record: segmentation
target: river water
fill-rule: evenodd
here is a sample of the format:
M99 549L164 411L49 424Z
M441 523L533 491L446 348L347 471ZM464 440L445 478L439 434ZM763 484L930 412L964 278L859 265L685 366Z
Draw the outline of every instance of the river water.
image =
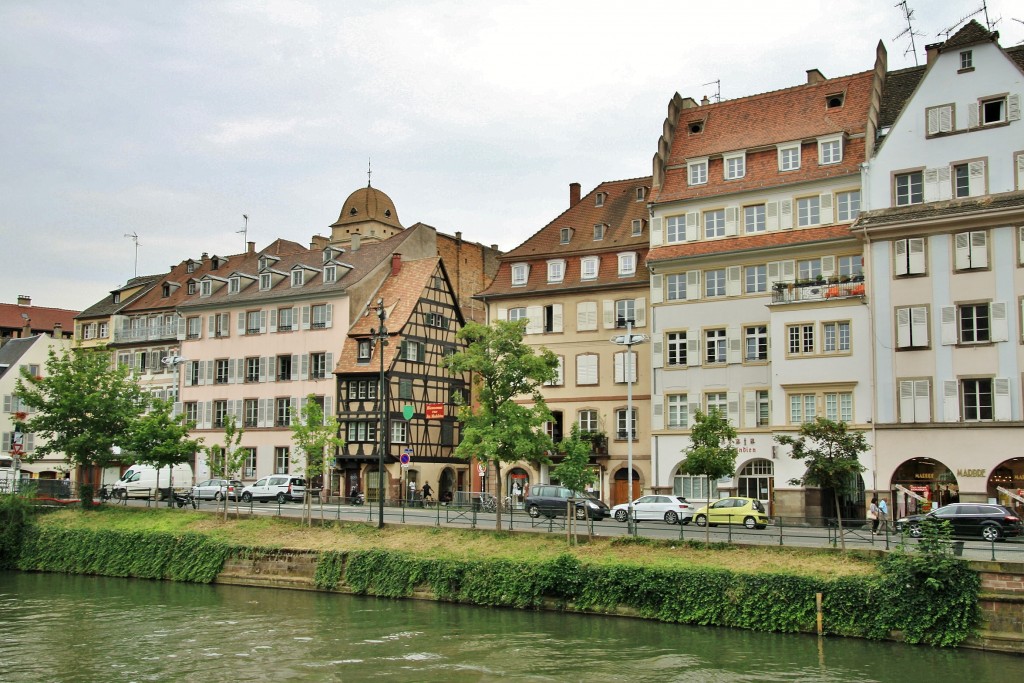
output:
M735 683L785 681L829 682L1016 681L1024 674L1024 658L970 651L950 651L880 642L682 626L620 618L482 608L408 600L393 600L298 591L0 571L0 682L120 683L139 681L448 681L538 681Z

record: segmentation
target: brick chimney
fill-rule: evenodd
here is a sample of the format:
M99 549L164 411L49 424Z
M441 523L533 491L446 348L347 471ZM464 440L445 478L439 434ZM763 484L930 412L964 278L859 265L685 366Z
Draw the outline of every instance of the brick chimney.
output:
M577 182L569 183L569 204L570 208L580 201L581 195L581 184Z
M827 80L826 78L817 68L806 70L807 78L807 84L815 84L823 82Z
M247 253L251 254L255 253L255 241L248 241L247 244Z
M52 336L55 339L61 339L63 336L62 323L56 321L54 324Z
M393 276L399 274L401 270L402 264L401 253L393 253L391 263L391 275Z
M22 306L31 306L31 297L28 295L17 295L17 305Z
M24 325L21 331L20 336L22 338L26 338L32 336L31 322L29 317L24 317Z
M945 43L933 43L925 46L926 54L926 64L931 64L938 57L940 49Z
M705 106L709 104L710 101L707 95L704 95L701 100L700 104L702 105L700 106Z

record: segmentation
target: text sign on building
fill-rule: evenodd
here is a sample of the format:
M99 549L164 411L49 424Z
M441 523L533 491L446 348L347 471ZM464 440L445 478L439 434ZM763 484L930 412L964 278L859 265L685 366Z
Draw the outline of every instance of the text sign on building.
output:
M425 415L426 419L441 419L445 417L444 404L440 403L433 403L431 404L426 404L425 409Z

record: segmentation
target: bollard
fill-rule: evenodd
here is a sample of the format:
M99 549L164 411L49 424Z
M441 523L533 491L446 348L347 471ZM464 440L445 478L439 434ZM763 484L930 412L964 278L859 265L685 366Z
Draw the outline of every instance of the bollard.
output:
M817 626L817 633L819 636L823 635L823 609L822 605L823 601L823 594L819 591L816 595Z

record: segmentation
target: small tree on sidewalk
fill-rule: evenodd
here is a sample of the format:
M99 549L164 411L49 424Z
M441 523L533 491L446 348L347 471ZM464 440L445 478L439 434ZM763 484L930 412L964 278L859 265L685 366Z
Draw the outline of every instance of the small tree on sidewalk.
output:
M854 493L853 486L857 476L866 469L860 461L860 454L867 451L869 447L863 432L849 429L847 424L818 417L812 422L803 423L797 437L782 435L774 437L777 443L791 447L791 458L804 461L807 468L803 477L790 479L789 484L801 486L813 486L832 489L838 522L838 530L841 546L845 551L845 543L840 502L840 493Z
M558 446L564 454L563 460L553 469L552 473L562 485L567 487L576 493L584 491L588 485L596 481L596 475L589 463L592 446L591 440L582 439L578 426L574 424L569 438L563 440ZM573 512L574 499L567 501L567 540L571 543L573 536L573 530L574 526L578 528ZM591 535L591 527L588 513L587 527L588 531L588 539Z
M214 444L205 448L208 466L213 477L230 480L241 471L249 450L240 446L241 441L244 434L244 427L240 426L235 416L231 414L227 414L224 419L224 446ZM224 520L227 520L229 506L227 489L223 499ZM236 518L240 512L239 504L241 492L236 490L235 494L236 512Z
M729 423L727 419L721 416L717 409L713 408L706 414L699 410L695 413L694 422L690 435L691 445L683 451L686 456L679 469L685 474L706 477L708 494L708 518L710 518L711 492L711 481L733 475L735 471L735 463L738 452L732 443L736 436L736 431ZM710 523L705 523L706 543L710 537Z
M332 415L325 417L323 410L315 395L310 394L300 412L293 410L292 421L292 436L295 447L304 454L304 464L303 473L306 479L303 518L311 526L311 504L312 494L311 490L312 480L317 477L322 477L327 470L327 459L334 450L345 446L345 441L339 434L338 420ZM321 494L320 501L321 519L323 516L323 503Z
M156 467L158 475L157 486L160 486L159 473L162 468L168 467L168 486L173 487L173 479L170 473L174 466L189 461L200 448L202 439L189 439L189 432L195 425L182 422L173 415L173 402L150 398L148 411L136 420L124 444L128 450L135 453L138 461ZM174 502L173 489L169 496L169 506Z

